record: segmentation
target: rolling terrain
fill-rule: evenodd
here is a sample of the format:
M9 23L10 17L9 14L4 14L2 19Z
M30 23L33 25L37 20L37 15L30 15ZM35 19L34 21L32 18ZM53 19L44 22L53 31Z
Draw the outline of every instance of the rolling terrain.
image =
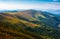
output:
M22 11L18 12L20 11L16 12L8 12L0 13L0 39L60 39L60 19L57 15L49 13L49 12L40 11L34 10L23 10L25 11Z

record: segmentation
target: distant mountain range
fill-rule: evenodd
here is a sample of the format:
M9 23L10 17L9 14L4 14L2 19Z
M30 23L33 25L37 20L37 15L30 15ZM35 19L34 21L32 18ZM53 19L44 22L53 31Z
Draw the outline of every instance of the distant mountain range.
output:
M22 10L0 10L0 12L17 12Z
M24 10L24 11L16 11L15 9L14 11L7 11L7 12L2 12L2 13L0 13L0 29L1 31L0 31L1 33L0 33L2 35L4 33L4 35L6 35L7 32L7 36L9 36L9 38L7 38L6 36L1 36L7 38L8 39L13 37L13 39L20 39L21 38L21 39L60 39L60 17L57 15L56 14L53 14L48 12L45 12L45 11L37 11L37 10ZM15 36L17 36L15 37ZM5 33L4 32L5 32ZM11 35L12 34L12 35ZM18 38L17 38L18 37Z
M56 14L60 14L60 9L56 10L45 10L48 12Z

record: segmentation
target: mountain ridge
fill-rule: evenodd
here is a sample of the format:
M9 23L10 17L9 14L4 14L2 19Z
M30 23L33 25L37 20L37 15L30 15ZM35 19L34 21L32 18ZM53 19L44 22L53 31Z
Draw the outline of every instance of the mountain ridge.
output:
M20 39L21 38L21 39L28 39L29 38L29 39L46 39L47 38L47 39L56 39L57 38L57 39L60 39L60 27L59 27L60 25L59 24L60 24L60 19L58 19L58 17L55 14L51 14L49 12L37 11L36 10L25 10L25 11L21 11L21 12L5 12L5 13L0 13L0 27L2 27L0 28L1 31L0 32L1 32L1 34L4 34L1 31L4 31L4 29L6 30L7 29L8 31L5 31L5 32L7 32L7 36L8 36L8 34L11 35L11 36L9 36L9 38L6 39L12 38L11 36L13 36L13 39L16 37L14 35L16 35L17 34L17 36L16 39ZM12 35L10 34L10 31L13 31L13 32L11 32L11 33L13 33ZM20 32L20 35L18 34L17 33L19 33ZM1 30L1 28L4 28ZM16 33L13 33L13 32L16 32ZM25 35L26 35L26 38L25 38ZM21 34L22 32L23 34ZM19 38L17 38L18 36ZM10 29L8 30L8 29ZM9 31L9 30L11 30ZM53 34L53 33L55 33ZM25 34L23 35L23 34ZM5 33L6 34L6 33ZM3 37L3 36L2 37ZM5 38L6 38L6 37Z

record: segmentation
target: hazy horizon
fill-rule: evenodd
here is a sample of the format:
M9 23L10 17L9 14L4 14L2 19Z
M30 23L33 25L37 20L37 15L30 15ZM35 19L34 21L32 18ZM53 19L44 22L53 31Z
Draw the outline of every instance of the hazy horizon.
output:
M55 12L58 10L60 11L60 0L0 0L0 10L19 10L23 9L21 10L33 9L45 11L53 12L60 13L60 12Z

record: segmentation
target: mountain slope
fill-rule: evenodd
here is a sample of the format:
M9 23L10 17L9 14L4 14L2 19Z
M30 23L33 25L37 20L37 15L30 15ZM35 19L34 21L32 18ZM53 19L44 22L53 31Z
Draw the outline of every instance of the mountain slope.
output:
M26 11L16 12L10 12L0 13L0 35L1 33L0 38L5 39L3 38L10 39L60 39L60 27L57 26L60 24L60 20L59 20L57 16L56 18L56 15L48 13L48 12L39 11L33 10L24 10ZM6 34L7 34L7 35L6 36ZM3 35L3 36L2 37L2 35Z
M16 18L28 21L31 21L29 22L34 21L32 22L36 21L40 22L41 25L41 21L42 22L48 26L50 26L54 28L58 28L56 29L60 28L57 26L60 24L60 20L56 15L46 12L39 11L33 10L28 10L24 11L11 13L7 13L9 14Z

